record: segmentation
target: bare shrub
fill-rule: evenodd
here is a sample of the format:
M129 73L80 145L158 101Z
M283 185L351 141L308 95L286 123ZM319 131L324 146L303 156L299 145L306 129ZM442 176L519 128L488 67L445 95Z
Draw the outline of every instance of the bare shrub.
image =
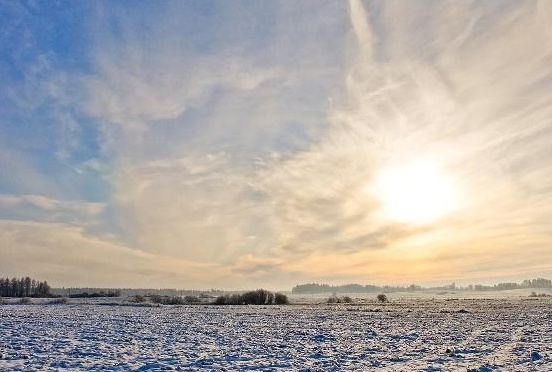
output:
M151 303L160 304L164 301L163 300L162 296L158 295L151 295L150 298Z
M163 299L163 304L170 305L180 305L184 304L184 299L180 296L173 296L171 297L167 297Z
M185 301L183 297L179 296L168 296L152 295L150 296L149 297L151 302L155 304L174 305L181 305L185 303Z
M140 295L135 295L131 301L131 302L136 303L142 303L146 301L146 298L144 296Z
M267 301L274 296L270 296L270 292L266 290L262 289L258 289L258 290L246 292L241 295L241 301L243 304L260 305L271 304Z
M56 298L48 302L48 304L67 304L68 302L68 298L66 297L59 297L61 298Z
M551 296L545 293L538 293L534 291L533 290L529 296L530 297L549 297Z
M326 302L329 303L339 303L339 297L335 295L333 295L329 297Z
M383 303L388 302L388 299L386 295L384 294L379 294L377 297L377 301Z
M289 302L288 297L284 294L278 292L274 294L274 304L279 305L285 305L289 304Z
M345 303L352 303L353 301L353 299L351 297L347 296L343 296L342 298L342 302Z
M228 295L221 295L217 297L216 298L214 302L215 305L227 305L228 303Z
M225 295L221 295L216 298L214 304L217 305L238 305L242 304L240 295L234 294L230 295L226 294Z
M184 297L184 302L189 304L196 303L200 303L201 301L201 299L197 296L188 295Z
M327 299L327 303L351 303L354 301L349 296L345 296L339 297L336 295L332 295Z

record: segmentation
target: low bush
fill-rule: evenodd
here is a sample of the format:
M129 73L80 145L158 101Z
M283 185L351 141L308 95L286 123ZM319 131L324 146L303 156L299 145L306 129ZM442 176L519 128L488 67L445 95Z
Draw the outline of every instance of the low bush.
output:
M289 304L289 301L287 296L281 293L277 292L274 296L274 304L279 305L285 305Z
M167 297L163 298L163 302L162 303L166 305L181 305L185 303L184 300L184 298L180 296L173 296L171 297Z
M48 304L67 304L68 302L68 298L66 297L58 297L60 298L56 298L49 301Z
M388 301L388 299L386 295L384 294L379 294L377 297L377 301L381 303L389 302Z
M18 302L18 303L23 305L30 304L32 303L30 299L31 298L26 297L22 297Z
M329 303L338 303L339 299L339 297L335 295L333 295L329 297L326 302Z
M348 296L345 296L339 297L336 295L332 295L327 299L327 303L352 303L353 301L353 299Z
M150 296L149 297L150 301L155 304L174 305L181 305L186 303L185 298L184 298L180 296L168 296L152 295ZM141 296L135 296L135 300L136 298L137 297L143 297Z
M353 301L353 299L351 297L347 296L343 296L342 298L342 302L345 303L352 303Z
M163 301L163 297L159 295L152 295L148 297L150 297L150 301L153 303L157 304L161 304Z
M135 295L131 301L131 302L136 303L142 303L146 301L146 298L144 296L140 295Z
M216 298L214 302L215 305L237 305L241 304L240 297L240 296L235 294L231 295L225 294L226 295L221 295Z
M188 296L184 296L184 302L188 304L199 303L201 302L201 298L197 297L199 296L186 295Z
M530 297L549 297L551 296L545 293L538 293L538 294L534 291L533 290L529 296Z
M110 297L119 297L121 293L120 292L119 290L111 290L106 292L104 291L94 292L90 293L86 292L71 294L68 296L71 298L89 298Z

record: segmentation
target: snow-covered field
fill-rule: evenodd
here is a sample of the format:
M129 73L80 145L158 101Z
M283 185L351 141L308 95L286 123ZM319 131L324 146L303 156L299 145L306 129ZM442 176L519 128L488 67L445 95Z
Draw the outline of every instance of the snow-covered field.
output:
M552 298L512 299L395 299L385 305L366 300L362 304L342 305L242 306L219 307L210 305L149 307L90 305L70 303L63 305L0 305L0 371L81 370L187 370L232 371L236 370L291 371L468 371L552 371Z

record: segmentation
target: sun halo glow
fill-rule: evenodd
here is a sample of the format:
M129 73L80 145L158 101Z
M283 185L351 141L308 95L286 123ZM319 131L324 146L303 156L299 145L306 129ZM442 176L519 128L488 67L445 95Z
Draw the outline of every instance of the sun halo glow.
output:
M383 217L396 221L420 224L426 224L431 223L451 212L456 206L456 193L455 186L451 179L444 174L436 162L425 160L416 160L402 165L389 167L381 171L376 178L374 185L375 196L381 203Z

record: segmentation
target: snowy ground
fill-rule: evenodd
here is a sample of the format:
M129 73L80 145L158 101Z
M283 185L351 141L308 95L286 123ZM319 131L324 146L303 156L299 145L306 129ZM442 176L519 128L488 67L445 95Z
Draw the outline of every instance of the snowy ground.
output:
M64 305L0 305L0 371L85 370L190 370L232 371L236 370L327 371L552 371L552 298L519 299L396 299L384 305L366 300L361 304L343 305L306 305L258 307L250 306L222 307L209 305L145 307L93 305L71 303Z

